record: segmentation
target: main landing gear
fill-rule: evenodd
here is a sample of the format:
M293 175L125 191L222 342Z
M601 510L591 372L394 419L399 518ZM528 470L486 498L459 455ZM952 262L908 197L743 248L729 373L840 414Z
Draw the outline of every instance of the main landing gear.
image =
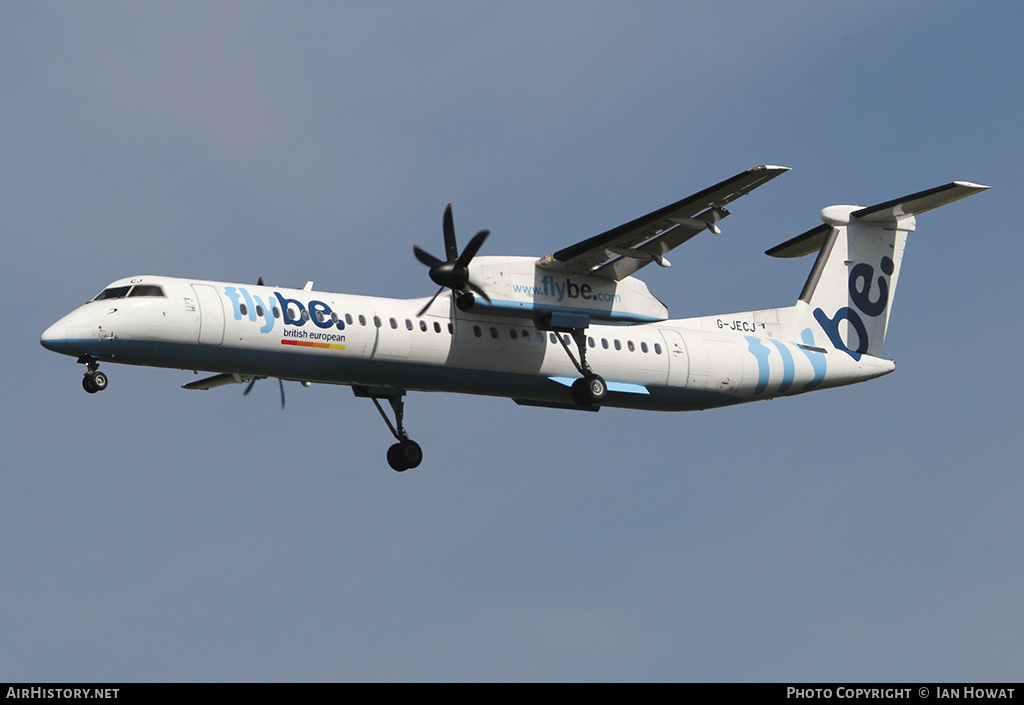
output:
M387 455L388 463L393 470L400 472L418 467L423 459L423 453L419 445L410 439L404 428L404 389L370 387L358 385L353 385L352 389L357 397L367 397L372 400L397 442L388 448ZM391 422L379 401L385 398L390 404L395 415L395 424Z
M83 389L90 394L105 390L108 385L108 379L106 375L98 370L98 362L93 358L89 356L85 356L79 359L80 363L86 364L87 370L83 378L82 383Z
M579 360L574 356L568 344L560 332L554 333L582 377L574 381L570 389L573 400L579 407L586 408L598 405L604 400L608 391L607 384L601 376L593 372L586 358L587 343L585 329L573 328L568 331L577 345L579 356Z

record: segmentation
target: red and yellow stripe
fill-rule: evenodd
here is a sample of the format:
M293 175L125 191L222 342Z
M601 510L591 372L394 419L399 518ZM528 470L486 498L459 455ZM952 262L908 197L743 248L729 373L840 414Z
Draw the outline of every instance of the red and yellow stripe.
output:
M281 342L284 345L290 345L295 346L328 349L344 350L346 345L340 344L321 343L289 339L282 339Z

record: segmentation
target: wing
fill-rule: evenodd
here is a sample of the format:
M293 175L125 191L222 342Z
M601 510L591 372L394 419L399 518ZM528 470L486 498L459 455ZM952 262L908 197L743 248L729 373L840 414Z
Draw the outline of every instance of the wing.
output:
M539 263L540 267L570 274L589 274L606 277L617 281L629 276L653 260L662 266L670 266L663 256L670 250L688 240L706 228L719 233L716 223L729 214L726 205L788 170L784 167L767 165L753 168L686 198L613 229L542 258Z

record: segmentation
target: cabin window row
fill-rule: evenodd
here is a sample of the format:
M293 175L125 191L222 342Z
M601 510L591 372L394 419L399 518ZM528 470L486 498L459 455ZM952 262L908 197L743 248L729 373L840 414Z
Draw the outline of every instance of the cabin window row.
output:
M344 319L347 325L354 325L357 319L360 326L365 326L369 324L365 315L344 314ZM308 310L302 310L300 315L294 308L288 308L289 319L307 321L311 319ZM322 311L315 311L315 317L319 323L325 323L327 318ZM423 332L427 332L431 328L425 320L419 319L419 329ZM340 322L341 318L336 312L332 312L330 316L331 322L336 325ZM434 321L432 327L435 333L442 333L443 327L439 322ZM246 303L239 303L240 313L244 316L248 316L248 309ZM383 326L383 320L378 316L373 316L373 325L379 328ZM391 317L388 322L392 329L399 329L398 319ZM404 323L407 330L413 331L415 327L411 319L405 319ZM271 309L272 316L276 319L281 317L280 309L276 306ZM264 313L263 307L257 304L254 311L258 317L263 317ZM450 335L453 331L452 324L448 323L447 328Z
M648 353L653 349L654 354L659 355L663 353L659 342L650 346L643 340L638 345L631 340L626 340L624 345L620 339L600 338L601 349L625 350L632 352ZM537 332L533 336L528 329L509 328L509 338L513 340L544 342L543 333ZM349 325L353 325L357 319L361 326L366 326L368 322L364 315L344 314L344 320ZM418 326L421 332L428 332L431 327L424 319L418 319ZM491 326L488 331L491 339L499 339L500 333L496 327ZM399 327L399 320L391 316L387 323L396 331ZM474 325L473 329L475 337L483 337L483 329L478 325ZM412 331L416 327L411 319L406 318L404 324L406 329ZM383 327L383 320L376 314L373 318L374 327ZM434 321L432 327L435 333L441 333L443 329L439 321ZM598 343L594 337L590 336L587 343L590 348L596 348ZM315 315L321 324L327 319L321 311L316 311ZM333 324L337 324L340 320L339 315L333 311L330 317ZM549 332L550 344L557 344L558 340L555 333ZM246 304L242 303L238 306L242 315L248 315ZM280 318L280 310L276 306L271 309L274 318ZM255 309L257 316L262 317L264 313L261 305L256 305ZM310 318L308 311L302 309L301 320L306 321ZM569 335L563 333L563 339L567 345L573 344ZM297 315L295 309L289 308L288 313L290 318L295 319ZM450 321L447 325L449 335L454 332Z
M599 338L602 349L613 349L617 351L626 350L630 352L639 351L646 354L652 351L657 355L662 354L662 347L659 342L651 345L644 341L636 343L632 340L626 340L624 344L620 339ZM509 338L513 340L520 340L526 342L531 342L530 330L509 328ZM500 334L498 328L492 326L487 330L491 339L500 339ZM483 337L483 331L480 325L473 325L474 337ZM589 348L597 348L598 342L593 336L587 338ZM551 344L559 344L555 333L549 331L548 336ZM544 342L545 338L542 332L538 332L533 339L540 343ZM566 345L572 345L573 341L569 335L563 333L563 339Z

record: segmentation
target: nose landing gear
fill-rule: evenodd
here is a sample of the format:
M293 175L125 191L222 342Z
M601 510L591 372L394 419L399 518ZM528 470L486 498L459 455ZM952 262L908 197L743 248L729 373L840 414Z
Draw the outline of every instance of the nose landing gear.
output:
M98 362L93 358L86 356L78 361L87 365L87 370L83 378L82 383L83 389L90 394L105 390L108 385L108 379L106 375L98 370Z

